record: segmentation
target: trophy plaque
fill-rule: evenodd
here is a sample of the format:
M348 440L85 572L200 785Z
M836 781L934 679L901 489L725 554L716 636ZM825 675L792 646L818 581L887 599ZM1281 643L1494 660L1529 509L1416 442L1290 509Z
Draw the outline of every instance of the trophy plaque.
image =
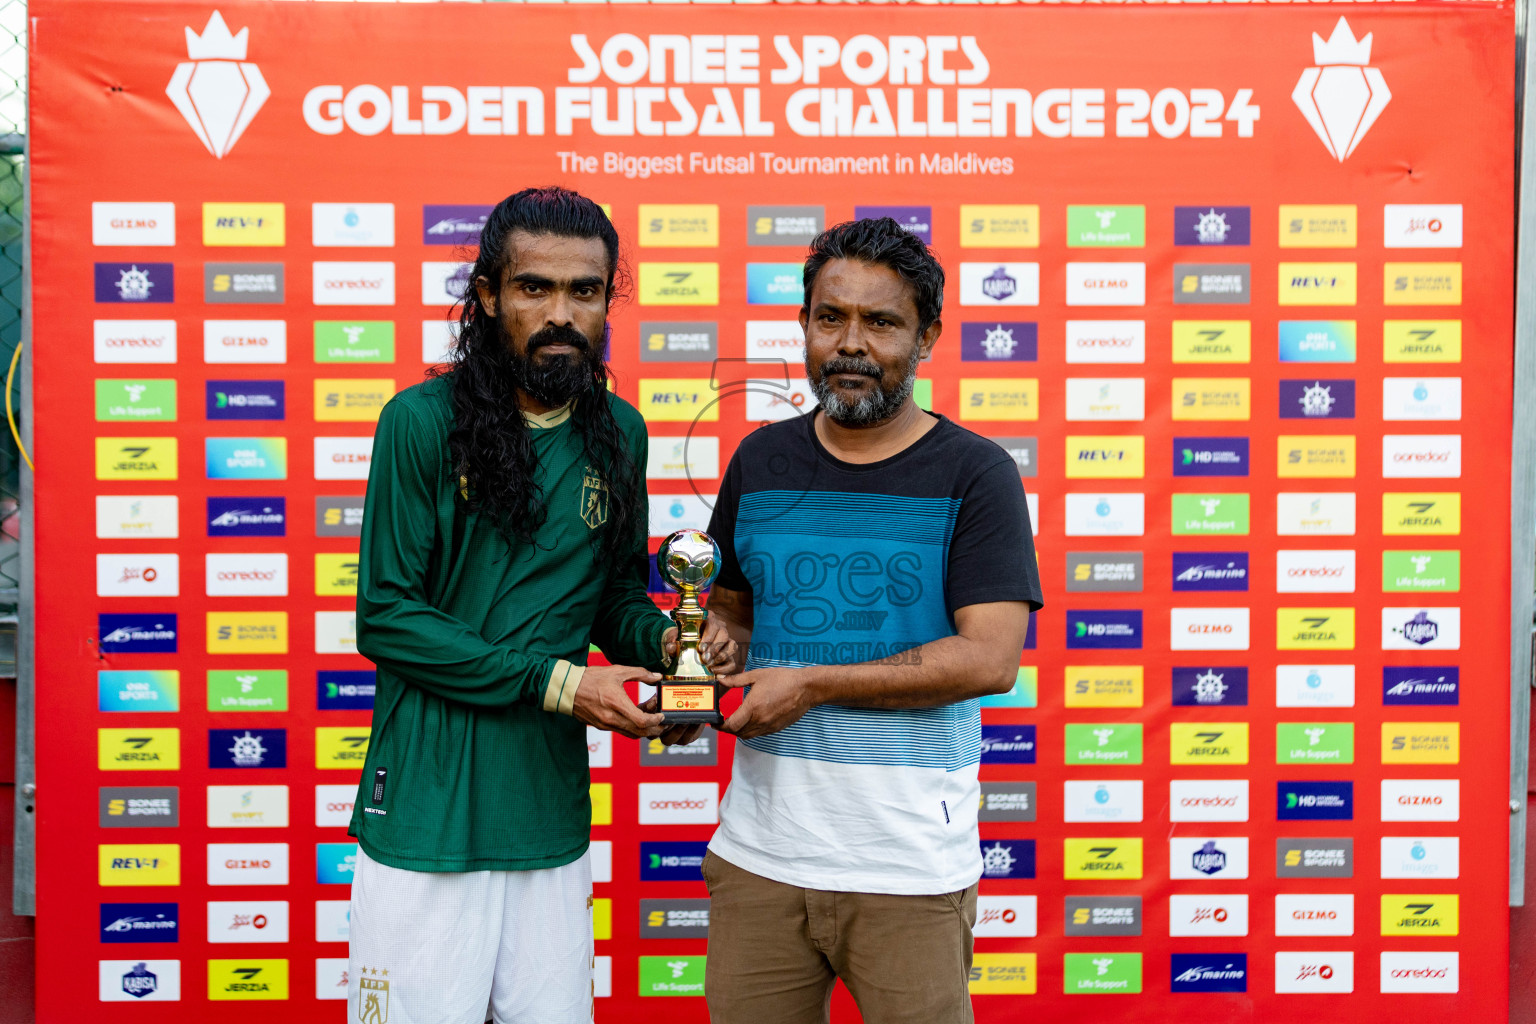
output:
M662 580L681 595L679 603L670 615L678 628L677 651L658 685L659 707L666 726L703 723L717 726L723 723L720 701L724 688L705 665L700 649L701 633L707 615L699 603L699 596L718 574L720 566L720 549L709 535L699 530L680 530L667 537L657 552L657 567Z

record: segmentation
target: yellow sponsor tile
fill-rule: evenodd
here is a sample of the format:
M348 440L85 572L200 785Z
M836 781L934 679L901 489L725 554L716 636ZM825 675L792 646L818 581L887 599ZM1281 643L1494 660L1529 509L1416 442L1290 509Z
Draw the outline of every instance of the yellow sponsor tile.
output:
M1459 535L1461 531L1461 494L1457 492L1387 492L1382 495L1382 534L1387 535Z
M1173 363L1247 363L1251 361L1251 322L1247 320L1183 320L1172 322L1172 359Z
M317 596L355 596L357 592L360 559L358 554L316 553L315 558L315 592Z
M213 1001L237 1001L287 1000L289 996L289 961L285 959L251 959L213 959L208 961L208 998Z
M1086 436L1067 436L1066 441L1066 478L1099 479L1136 479L1144 477L1144 456L1145 438L1140 435L1090 435Z
M1114 879L1141 879L1143 872L1143 840L1138 837L1104 837L1100 838L1068 838L1064 840L1064 879L1072 880L1107 878Z
M1276 644L1278 650L1352 650L1355 645L1355 609L1351 607L1321 607L1317 608L1278 608L1276 614L1277 627Z
M207 652L211 654L288 654L288 619L287 612L207 612Z
M1460 760L1460 726L1458 722L1384 722L1381 727L1382 747L1381 759L1383 764L1457 764Z
M1381 899L1381 935L1386 936L1424 935L1429 936L1454 936L1459 934L1459 894L1382 894Z
M1177 765L1202 764L1247 764L1249 760L1249 724L1245 722L1198 722L1194 723L1172 723L1170 737L1170 763Z
M969 978L969 990L972 995L983 994L1032 995L1037 993L1038 980L1037 953L981 953L973 955Z
M1284 306L1353 306L1357 300L1357 265L1351 262L1307 263L1283 263L1278 267L1278 304Z
M178 443L175 437L96 437L95 442L95 476L97 480L176 480L178 473Z
M1357 207L1353 205L1310 205L1282 204L1279 208L1278 245L1282 248L1353 248L1357 246L1358 226Z
M1280 435L1277 439L1277 476L1281 478L1352 478L1356 476L1356 435Z
M719 246L719 206L712 204L639 204L638 237L640 247L713 248Z
M1383 325L1383 356L1386 363L1460 363L1462 358L1462 322L1458 320L1386 320Z
M1144 667L1140 665L1106 665L1102 666L1067 666L1065 670L1065 707L1141 707L1144 703Z
M391 379L342 379L318 379L314 381L314 417L317 422L376 422L383 407L396 392L395 381Z
M694 306L717 305L719 301L719 268L717 263L664 263L642 262L639 267L638 301L640 305L671 306Z
M1172 382L1172 419L1194 421L1247 420L1251 419L1251 379L1244 377L1231 378L1174 378Z
M339 768L361 769L369 749L371 730L366 725L348 727L317 727L315 735L316 767L324 769Z
M179 728L98 728L98 768L103 771L126 770L143 770L152 771L179 770Z
M1390 305L1462 305L1462 264L1457 262L1419 263L1389 263L1384 266L1383 304Z
M592 910L593 936L595 940L607 940L612 938L612 900L608 898L594 898L592 904Z
M648 422L716 422L719 418L719 395L708 378L670 378L652 379L644 378L639 381L639 410Z
M612 825L613 788L611 783L590 783L590 794L592 809L592 816L591 825Z
M203 245L213 247L243 246L264 247L284 246L285 242L285 208L283 203L248 203L204 202L203 207Z
M180 884L180 844L98 844L98 884L105 887L132 886L176 886Z
M1039 246L1039 205L1027 205L961 204L960 209L960 247L965 248L1035 248Z
M1033 421L1039 419L1039 382L1037 378L961 378L960 383L960 419L965 420L992 421L1015 420Z

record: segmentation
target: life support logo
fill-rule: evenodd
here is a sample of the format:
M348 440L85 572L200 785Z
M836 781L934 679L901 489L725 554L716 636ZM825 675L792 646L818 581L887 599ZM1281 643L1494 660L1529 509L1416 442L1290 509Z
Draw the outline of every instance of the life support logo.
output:
M210 153L220 159L230 151L270 96L270 91L257 65L246 61L248 42L248 28L242 28L238 34L231 34L220 13L215 10L200 36L189 26L185 28L188 61L178 64L166 91L172 102Z

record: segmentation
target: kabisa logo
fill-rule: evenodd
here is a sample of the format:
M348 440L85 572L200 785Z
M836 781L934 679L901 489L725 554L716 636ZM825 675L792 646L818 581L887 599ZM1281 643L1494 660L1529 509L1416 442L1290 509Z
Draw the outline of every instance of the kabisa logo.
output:
M121 982L123 991L129 995L139 999L158 991L158 979L156 974L148 970L145 962L139 962L134 964L122 977Z
M1191 866L1193 870L1205 875L1210 876L1225 870L1228 862L1226 852L1218 848L1215 840L1207 840L1191 854Z
M1032 725L982 725L981 763L1032 764L1036 762L1036 727Z
M1391 99L1391 94L1379 69L1370 66L1372 32L1357 40L1345 18L1340 17L1327 41L1314 32L1312 36L1315 65L1304 70L1292 94L1292 99L1330 154L1341 162L1350 156Z
M1017 281L1007 273L1004 267L1000 266L983 280L981 286L982 292L988 297L998 301L1002 301L1014 295L1017 290Z
M257 65L246 61L249 29L244 28L232 36L219 11L215 10L200 36L189 26L184 29L188 61L178 64L166 89L167 95L209 152L220 159L231 150L270 95L270 91Z
M1421 609L1414 612L1407 620L1390 626L1391 633L1410 643L1422 647L1433 643L1440 637L1440 624L1430 616L1430 610Z

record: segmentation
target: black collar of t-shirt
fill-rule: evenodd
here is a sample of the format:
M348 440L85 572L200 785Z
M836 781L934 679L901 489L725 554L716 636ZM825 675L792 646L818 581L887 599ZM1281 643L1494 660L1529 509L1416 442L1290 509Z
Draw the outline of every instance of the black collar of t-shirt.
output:
M818 409L802 416L810 443L819 458L837 470L853 473L862 473L887 469L918 453L936 437L954 425L944 415L922 410L939 422L903 450L878 461L867 463L851 463L836 457L824 445L815 429L816 418L824 413Z

